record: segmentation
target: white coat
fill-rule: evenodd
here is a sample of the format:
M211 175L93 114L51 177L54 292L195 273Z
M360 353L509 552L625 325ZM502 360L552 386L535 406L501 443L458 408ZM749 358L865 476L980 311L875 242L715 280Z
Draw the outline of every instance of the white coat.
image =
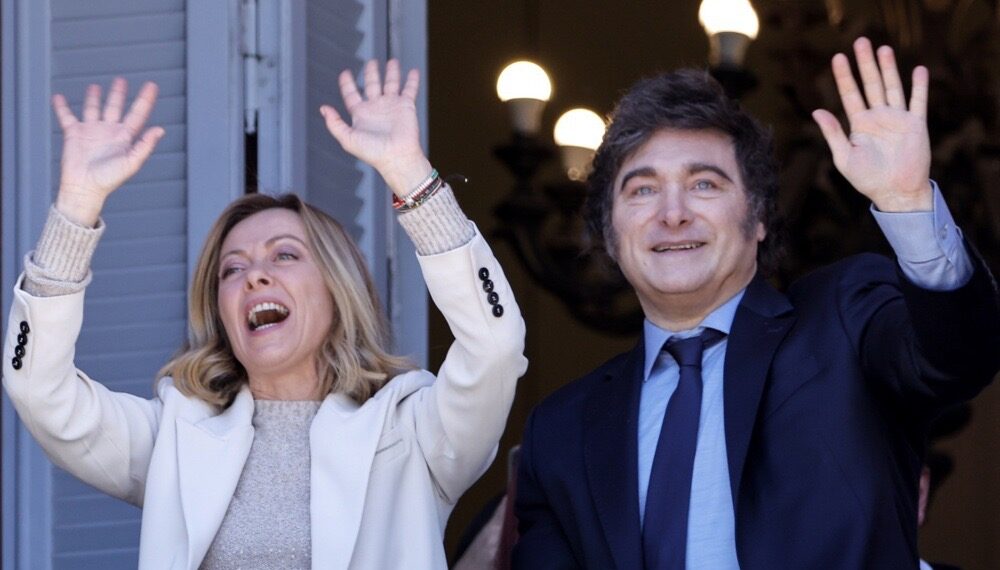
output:
M469 244L445 253L419 258L431 296L446 318L456 339L436 377L427 371L413 371L395 377L362 406L340 394L327 395L310 427L312 567L341 569L446 568L442 539L446 521L457 499L492 462L513 399L516 380L528 366L523 354L524 324L504 274L479 232ZM56 464L98 489L143 508L139 568L144 569L197 569L219 529L253 441L253 398L246 387L223 413L200 401L181 394L167 377L159 382L153 400L111 391L73 367L74 346L82 324L84 293L42 298L26 294L17 283L4 349L4 384L23 422ZM503 310L498 318L483 289L482 268L486 269ZM16 345L24 351L16 370L13 365Z

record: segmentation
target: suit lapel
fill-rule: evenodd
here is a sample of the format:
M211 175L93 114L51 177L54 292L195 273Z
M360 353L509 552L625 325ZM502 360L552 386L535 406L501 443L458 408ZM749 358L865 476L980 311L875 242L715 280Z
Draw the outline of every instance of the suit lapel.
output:
M729 337L724 369L724 397L725 429L730 480L735 513L743 470L761 398L774 355L778 347L789 331L795 319L788 299L770 286L764 278L759 275L751 281L737 310Z
M350 564L361 524L374 454L383 429L391 398L373 398L360 407L350 398L341 394L331 394L324 402L314 420L310 430L311 462L311 510L313 567L346 569Z
M643 366L643 339L628 355L619 369L600 380L587 401L584 438L586 472L593 501L613 558L618 568L642 568L641 540L638 498L637 451L637 423L640 388Z
M194 423L181 417L176 419L178 465L181 501L188 538L188 568L196 568L204 557L221 524L237 485L253 441L253 429L251 423L254 408L253 397L245 386L231 406L222 413Z

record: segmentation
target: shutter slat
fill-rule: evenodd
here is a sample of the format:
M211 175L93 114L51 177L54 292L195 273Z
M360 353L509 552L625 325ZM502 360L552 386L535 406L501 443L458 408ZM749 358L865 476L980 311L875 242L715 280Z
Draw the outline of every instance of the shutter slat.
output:
M82 20L97 20L105 18L116 18L127 15L138 14L155 14L184 13L184 0L88 0L84 2L77 0L51 0L51 9L54 22L64 21L77 19Z
M121 17L85 20L57 21L52 24L53 49L58 50L69 48L78 48L162 42L170 40L182 40L185 36L185 19L182 13L167 13L155 15L129 15Z
M118 74L126 72L178 69L184 69L186 55L183 41L170 41L165 43L60 50L53 53L52 67L56 74L69 78L89 77L103 73Z

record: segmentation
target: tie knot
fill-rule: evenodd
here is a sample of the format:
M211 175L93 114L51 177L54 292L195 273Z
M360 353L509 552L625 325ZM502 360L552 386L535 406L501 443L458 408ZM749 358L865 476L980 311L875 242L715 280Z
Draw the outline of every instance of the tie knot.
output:
M665 342L664 350L668 352L680 366L695 366L700 368L703 350L715 344L725 336L723 332L707 327L702 333L696 336L685 338L672 337Z

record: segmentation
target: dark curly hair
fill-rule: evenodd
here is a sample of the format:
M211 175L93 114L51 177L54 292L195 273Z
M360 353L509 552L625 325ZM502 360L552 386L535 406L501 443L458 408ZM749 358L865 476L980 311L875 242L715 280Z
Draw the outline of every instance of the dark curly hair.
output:
M700 130L713 129L729 135L733 140L736 157L747 194L750 213L748 231L760 221L768 232L758 248L758 266L763 273L774 272L781 256L782 229L777 207L778 169L774 158L771 133L724 93L722 88L705 70L683 69L638 81L619 101L611 115L611 122L593 161L593 169L588 179L588 195L585 207L585 217L595 246L602 246L614 258L615 237L611 222L615 179L623 162L654 134L662 129Z

